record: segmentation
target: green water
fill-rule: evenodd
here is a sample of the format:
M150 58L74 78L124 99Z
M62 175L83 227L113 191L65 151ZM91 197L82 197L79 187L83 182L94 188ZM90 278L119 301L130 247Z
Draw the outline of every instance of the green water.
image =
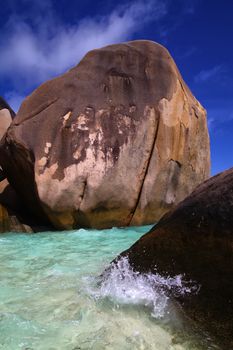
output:
M170 286L181 292L191 292L183 287L180 275L175 279L165 279L161 276L138 276L131 271L125 260L115 267L109 277L101 284L98 277L103 270L115 256L135 242L143 233L147 231L148 227L137 228L96 231L80 230L67 232L31 234L33 235L8 233L0 236L0 349L9 350L25 349L23 350L53 350L62 349L67 350L88 349L101 350L105 349L124 350L142 349L171 350L203 350L215 348L205 336L194 333L178 313L161 286ZM122 279L122 270L126 277Z

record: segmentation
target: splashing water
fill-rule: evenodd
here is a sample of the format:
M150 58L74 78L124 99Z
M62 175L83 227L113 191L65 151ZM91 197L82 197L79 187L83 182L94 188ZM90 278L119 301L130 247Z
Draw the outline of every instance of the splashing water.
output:
M125 304L142 305L147 307L152 310L151 315L156 318L161 318L165 316L166 309L170 295L176 296L185 295L198 292L199 288L196 284L190 281L189 282L183 281L182 275L178 275L174 277L164 277L159 274L143 274L133 271L130 265L127 257L123 257L112 265L110 272L106 272L99 289L92 294L97 298L103 298L107 297L116 304Z
M180 276L166 278L157 274L139 275L130 268L127 259L123 259L113 266L109 274L104 275L104 280L100 281L99 276L116 256L131 245L143 234L148 231L149 227L103 230L80 230L67 232L45 233L31 235L25 234L2 234L0 240L0 350L90 350L197 350L216 349L216 347L201 334L196 334L188 323L177 312L169 293L191 293L195 292Z

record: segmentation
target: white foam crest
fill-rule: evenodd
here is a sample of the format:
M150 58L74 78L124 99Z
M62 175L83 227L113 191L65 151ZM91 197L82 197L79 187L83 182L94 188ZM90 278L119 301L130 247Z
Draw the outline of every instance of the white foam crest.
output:
M173 277L164 277L157 273L140 274L139 272L135 272L130 265L127 257L122 257L117 263L112 264L110 272L106 273L98 289L91 293L96 298L108 298L115 303L119 304L138 305L142 305L150 308L152 311L151 315L156 318L161 318L165 316L170 295L175 296L183 296L192 293L197 293L199 289L192 281L185 282L182 275L178 275Z

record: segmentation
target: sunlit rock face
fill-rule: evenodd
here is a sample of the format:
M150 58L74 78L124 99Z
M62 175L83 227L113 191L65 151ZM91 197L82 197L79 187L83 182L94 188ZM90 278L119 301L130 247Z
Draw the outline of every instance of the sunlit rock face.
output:
M199 292L188 296L184 295L174 296L181 304L183 309L188 315L205 329L214 337L216 337L221 345L220 349L233 349L233 281L232 277L233 273L233 168L213 177L199 186L184 200L163 217L153 229L136 242L133 246L119 256L122 257L127 256L131 267L141 273L154 272L164 275L175 276L181 274L185 276L186 280L190 280L200 287Z
M1 148L0 161L10 181L35 213L41 217L47 216L56 228L69 229L75 227L86 227L105 228L113 226L138 225L153 223L178 202L191 192L193 188L209 176L209 143L205 111L186 86L173 60L167 50L160 45L149 41L135 41L122 44L109 46L89 52L78 65L63 75L42 85L25 99L8 133L4 144Z

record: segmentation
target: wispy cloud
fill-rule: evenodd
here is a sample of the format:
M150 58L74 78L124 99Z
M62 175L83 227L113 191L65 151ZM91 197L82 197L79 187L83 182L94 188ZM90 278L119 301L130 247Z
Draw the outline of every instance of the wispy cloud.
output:
M213 78L220 74L221 73L223 73L224 69L223 65L217 65L213 67L213 68L200 71L194 78L195 83L200 83L208 81Z

